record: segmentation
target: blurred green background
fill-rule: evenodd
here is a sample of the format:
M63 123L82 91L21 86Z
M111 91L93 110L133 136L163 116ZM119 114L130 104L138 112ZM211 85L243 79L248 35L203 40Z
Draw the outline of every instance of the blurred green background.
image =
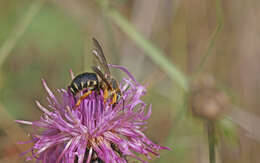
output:
M260 159L259 153L260 147L259 109L260 73L260 24L258 20L260 13L260 2L256 0L249 1L237 0L211 0L183 1L175 0L64 0L1 0L0 5L0 162L24 162L25 158L18 155L30 147L26 145L18 145L17 141L28 140L28 133L31 129L27 126L22 126L14 123L14 119L28 120L32 121L39 119L41 113L34 104L35 99L46 105L46 94L41 83L41 78L45 79L52 90L66 87L70 81L69 69L77 74L86 71L90 71L92 60L90 53L92 48L92 36L100 41L109 63L118 64L126 67L136 78L140 83L148 85L148 91L143 100L153 105L153 113L149 121L146 133L156 143L171 147L172 151L161 151L161 157L151 160L151 162L208 163L209 159L205 122L209 119L215 123L216 130L214 134L216 138L216 160L220 163L258 163ZM113 70L114 75L120 80L123 75Z

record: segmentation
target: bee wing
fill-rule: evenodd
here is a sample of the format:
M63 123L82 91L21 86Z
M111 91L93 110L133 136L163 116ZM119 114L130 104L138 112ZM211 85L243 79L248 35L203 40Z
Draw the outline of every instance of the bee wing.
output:
M92 60L94 67L95 67L100 71L101 71L102 73L103 69L100 65L102 64L98 61L100 60L94 55L93 62ZM93 68L92 67L92 69L93 69Z
M110 89L111 91L112 87L110 84L107 80L103 73L102 73L98 67L92 66L92 70L96 73L98 74L98 75L102 80L103 81L105 82L108 88L109 89Z
M109 68L105 57L101 46L98 41L94 38L93 37L93 41L95 48L92 52L92 53L94 56L95 61L94 63L95 65L99 65L98 68L99 66L99 71L101 67L102 68L104 72L107 77L110 77L110 73L111 75Z

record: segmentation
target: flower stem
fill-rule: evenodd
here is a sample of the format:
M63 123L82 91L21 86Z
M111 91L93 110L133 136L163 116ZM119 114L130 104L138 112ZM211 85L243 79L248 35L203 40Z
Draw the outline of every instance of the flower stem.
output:
M215 153L215 148L216 144L215 137L215 127L214 122L213 122L209 120L209 121L206 122L206 125L208 134L208 138L209 152L209 159L210 163L214 163L216 162Z

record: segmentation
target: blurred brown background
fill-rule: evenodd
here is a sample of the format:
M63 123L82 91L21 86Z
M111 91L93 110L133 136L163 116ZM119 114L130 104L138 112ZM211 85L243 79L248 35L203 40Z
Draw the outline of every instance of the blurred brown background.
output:
M200 121L192 117L189 110L191 103L187 100L185 91L167 75L165 71L152 60L146 52L119 27L106 12L111 9L119 11L142 35L165 53L165 57L185 74L188 79L192 77L196 80L208 75L214 82L213 89L227 97L229 101L218 122L220 128L217 133L218 145L216 152L218 163L259 163L260 137L260 113L259 109L260 103L259 97L260 87L260 45L260 24L258 20L260 16L260 1L254 0L249 1L239 0L218 0L214 1L202 0L191 1L185 0L79 0L1 0L0 5L0 54L7 57L0 57L0 162L24 162L25 158L18 155L30 147L26 145L17 145L18 141L27 140L30 127L14 124L13 119L38 120L41 114L33 102L37 99L46 105L46 93L42 87L40 78L44 78L52 89L66 87L70 81L69 70L72 69L76 74L81 72L90 70L91 61L90 54L92 46L91 41L93 36L101 42L106 55L110 63L124 65L142 83L149 83L148 91L144 100L153 104L153 112L146 133L153 141L171 147L172 151L162 151L160 159L155 159L150 162L208 163L208 155L207 136ZM122 74L113 72L120 79ZM200 102L209 102L202 98ZM196 75L199 66L199 75Z

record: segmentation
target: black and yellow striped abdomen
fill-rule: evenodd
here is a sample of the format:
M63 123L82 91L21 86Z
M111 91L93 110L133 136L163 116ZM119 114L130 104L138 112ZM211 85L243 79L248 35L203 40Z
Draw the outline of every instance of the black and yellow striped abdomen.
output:
M72 81L69 87L70 87L70 90L73 95L75 95L79 92L85 89L92 90L96 90L99 86L98 78L96 74L95 73L91 73L88 72L84 73L83 73L76 76Z

